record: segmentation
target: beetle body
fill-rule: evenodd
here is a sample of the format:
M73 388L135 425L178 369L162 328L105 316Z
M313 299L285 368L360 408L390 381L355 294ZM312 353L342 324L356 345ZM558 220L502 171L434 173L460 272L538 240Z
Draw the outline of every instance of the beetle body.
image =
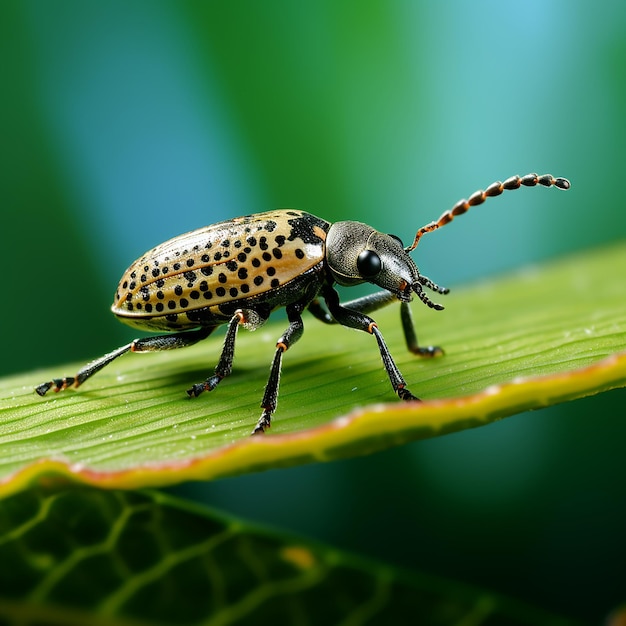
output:
M113 313L126 324L149 331L172 331L224 324L230 320L237 309L258 309L265 319L274 308L287 305L296 296L311 294L310 300L318 293L324 274L325 240L330 223L302 211L283 210L256 214L225 221L178 236L150 250L128 268L120 281L112 308Z
M187 391L191 398L212 390L232 371L236 336L239 326L254 330L266 322L273 310L285 306L289 324L277 342L268 380L261 404L263 411L252 433L263 433L269 426L276 407L283 353L301 337L304 328L301 316L305 308L324 323L338 323L374 335L393 390L402 400L418 400L408 389L375 322L368 314L394 301L400 301L401 321L408 349L415 354L430 357L444 354L440 348L418 346L409 303L415 295L432 309L441 310L442 306L430 300L424 288L443 294L449 292L420 273L410 254L424 234L445 225L470 208L507 189L540 185L568 189L570 183L565 179L530 174L522 178L515 176L502 183L498 182L458 203L439 218L418 230L411 245L405 248L398 237L382 233L363 223L352 221L328 222L304 211L278 210L231 219L178 236L148 251L126 270L116 292L111 310L123 322L139 329L167 333L136 340L88 364L73 377L54 379L35 388L42 397L52 388L56 391L77 386L124 353L157 351L189 346L207 337L222 324L227 326L222 352L213 374ZM334 285L351 286L365 282L381 287L381 291L341 305Z

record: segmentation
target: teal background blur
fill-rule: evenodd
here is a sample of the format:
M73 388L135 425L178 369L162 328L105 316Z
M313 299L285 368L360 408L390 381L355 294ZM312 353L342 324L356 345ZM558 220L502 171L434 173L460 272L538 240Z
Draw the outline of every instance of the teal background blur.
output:
M415 258L428 276L449 287L554 257L625 240L626 218L621 188L626 144L626 4L622 0L593 2L334 2L204 2L44 0L3 0L0 6L0 187L2 206L2 374L94 357L133 337L108 311L116 282L126 266L148 248L179 233L232 216L279 207L302 207L329 220L358 219L410 241L416 229L477 189L515 173L548 172L572 179L572 191L524 190L480 207L442 231L425 237ZM598 397L506 420L488 427L411 445L363 459L293 469L181 488L178 492L232 512L294 530L376 558L486 586L598 624L611 607L626 600L626 436L623 389ZM625 268L615 268L616 280L624 280ZM314 332L317 322L307 319L307 332Z

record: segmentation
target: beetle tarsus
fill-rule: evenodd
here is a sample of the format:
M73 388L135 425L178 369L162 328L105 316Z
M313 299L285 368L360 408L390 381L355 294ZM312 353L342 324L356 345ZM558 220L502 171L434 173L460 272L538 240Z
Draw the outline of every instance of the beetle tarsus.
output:
M187 394L191 397L197 397L201 394L206 391L213 391L221 381L225 377L216 374L204 380L204 382L195 384L189 389L187 390Z
M253 435L257 435L265 433L265 431L271 427L271 412L265 409L262 414L257 423L257 424L251 434Z
M401 400L406 401L415 401L422 402L419 398L413 395L408 388L404 387L399 387L397 390L397 394Z
M436 346L429 346L425 347L418 346L411 348L409 348L412 353L418 356L426 358L434 358L443 356L445 353L442 347Z
M53 385L52 381L47 383L44 383L37 386L35 390L37 394L43 397L50 389Z
M67 377L60 379L53 379L51 381L38 385L35 390L37 394L43 397L51 389L55 392L61 391L75 384L75 377Z

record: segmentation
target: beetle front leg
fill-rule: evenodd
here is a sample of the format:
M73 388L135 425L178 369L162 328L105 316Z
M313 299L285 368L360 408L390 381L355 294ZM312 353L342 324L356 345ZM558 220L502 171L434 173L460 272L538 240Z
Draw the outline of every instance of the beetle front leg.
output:
M342 305L342 306L353 311L366 314L380 309L397 301L397 297L388 291L382 290L347 302ZM330 324L334 324L338 323L322 306L318 299L315 299L309 304L308 309L316 318L325 323Z
M342 325L359 330L363 330L375 336L384 366L390 380L393 390L401 400L420 400L410 392L400 371L395 363L380 331L375 321L363 313L344 307L340 304L337 292L331 286L326 286L323 291L324 298L333 317Z
M301 313L305 307L299 304L291 305L285 307L290 324L286 330L276 343L276 351L272 363L270 373L261 404L263 411L252 433L254 435L264 433L271 425L271 416L275 412L277 404L283 353L302 336L304 327L301 317Z
M424 357L435 357L444 355L444 350L438 346L432 346L422 347L418 345L418 341L415 329L410 305L402 301L400 310L401 316L401 321L408 350L414 354Z

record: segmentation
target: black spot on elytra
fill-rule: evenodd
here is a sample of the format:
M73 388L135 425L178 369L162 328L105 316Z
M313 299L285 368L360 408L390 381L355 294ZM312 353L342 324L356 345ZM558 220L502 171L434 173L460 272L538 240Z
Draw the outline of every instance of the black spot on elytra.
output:
M309 214L303 216L288 220L291 227L291 232L288 238L291 242L296 239L300 239L305 243L320 244L322 240L314 231L315 226L319 227L323 231L327 232L330 226L328 222Z

